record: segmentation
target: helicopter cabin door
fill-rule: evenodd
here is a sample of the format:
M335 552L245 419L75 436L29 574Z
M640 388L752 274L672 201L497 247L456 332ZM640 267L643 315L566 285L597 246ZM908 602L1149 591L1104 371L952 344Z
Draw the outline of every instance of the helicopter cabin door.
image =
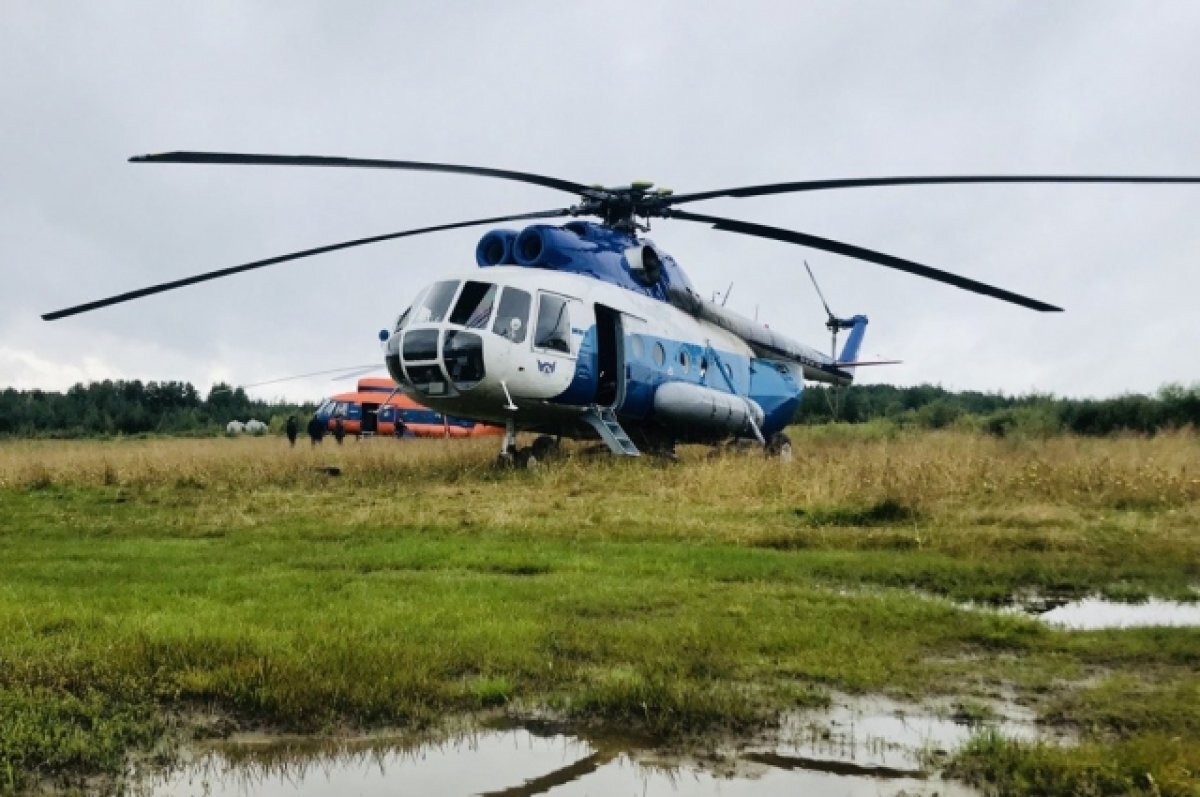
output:
M364 434L375 434L377 430L379 404L364 403L362 412L361 431Z
M624 336L621 313L613 308L597 303L595 307L597 355L597 384L594 404L603 407L619 408L624 400L625 384Z

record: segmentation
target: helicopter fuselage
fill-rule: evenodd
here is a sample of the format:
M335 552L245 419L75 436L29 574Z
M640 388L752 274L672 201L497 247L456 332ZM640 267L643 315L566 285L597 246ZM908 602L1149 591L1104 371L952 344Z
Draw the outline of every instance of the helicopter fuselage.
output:
M613 408L625 426L682 441L713 440L749 431L743 419L753 413L765 435L782 429L792 418L804 386L799 366L756 358L750 347L737 336L664 303L588 277L510 267L497 267L438 282L419 292L405 325L391 334L387 343L388 368L403 392L438 411L491 423L515 421L517 428L575 436L586 434L580 412L591 407ZM664 405L658 390L671 382L683 386L673 405ZM490 294L490 309L480 310L481 297Z
M421 403L448 414L522 429L575 437L593 436L584 414L597 409L612 410L629 433L648 441L708 442L737 436L772 435L791 422L801 397L805 368L800 362L759 356L749 342L729 329L672 305L667 299L668 288L691 290L681 270L665 254L655 253L655 280L640 280L632 250L646 244L629 236L608 248L616 257L598 257L594 248L538 265L490 265L485 249L487 235L480 244L479 269L439 281L419 291L413 303L386 334L386 363L400 390ZM543 240L557 235L562 228L540 228ZM522 240L509 236L508 245L518 247Z

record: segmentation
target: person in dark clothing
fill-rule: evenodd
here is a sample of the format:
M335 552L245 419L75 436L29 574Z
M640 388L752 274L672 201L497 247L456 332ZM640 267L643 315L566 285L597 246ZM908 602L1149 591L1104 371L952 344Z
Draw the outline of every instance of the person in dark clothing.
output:
M295 446L298 433L298 421L295 415L290 415L287 420L285 428L285 432L291 448Z
M337 443L342 445L345 435L345 429L343 421L341 417L337 416L334 421L333 434Z
M319 418L314 415L307 424L307 431L310 437L313 446L321 443L325 432L325 426Z

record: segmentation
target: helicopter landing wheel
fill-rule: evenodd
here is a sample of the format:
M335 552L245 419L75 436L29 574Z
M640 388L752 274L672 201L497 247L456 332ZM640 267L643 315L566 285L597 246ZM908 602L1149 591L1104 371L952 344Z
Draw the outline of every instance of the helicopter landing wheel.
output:
M532 448L521 448L516 451L514 459L514 467L519 470L535 470L539 468L543 461L537 456L536 451Z
M499 470L510 470L517 466L517 452L515 447L511 447L506 450L498 454L494 464L495 468Z
M772 435L765 448L765 452L768 457L777 459L782 462L791 462L793 458L793 447L789 437L785 434L781 432Z
M558 459L561 455L561 451L559 441L548 435L540 435L534 441L531 447L531 454L539 463L548 463Z

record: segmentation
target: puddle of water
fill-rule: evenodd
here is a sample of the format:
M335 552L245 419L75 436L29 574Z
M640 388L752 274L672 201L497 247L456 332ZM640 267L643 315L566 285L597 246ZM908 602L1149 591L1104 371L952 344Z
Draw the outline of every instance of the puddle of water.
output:
M1157 626L1189 627L1200 626L1200 603L1185 603L1155 599L1150 599L1141 603L1120 603L1097 598L1090 598L1060 605L1038 614L1039 619L1048 624L1071 630L1092 630Z
M1033 594L1019 594L1012 597L1011 603L1001 607L968 603L955 605L970 611L984 611L1031 616L1048 625L1065 630L1096 630L1147 627L1200 627L1200 601L1194 602L1173 601L1154 598L1135 603L1114 601L1096 597L1074 600L1059 597Z
M976 713L985 713L985 719L965 719L963 710L948 701L929 708L878 697L839 700L829 711L813 714L798 714L787 717L779 735L793 748L825 760L850 762L857 766L902 771L920 771L931 754L948 754L965 744L972 735L984 729L995 729L1006 737L1024 740L1046 739L1066 742L1064 737L1036 725L1034 711L1013 704L990 701L973 701Z
M978 792L927 772L929 750L954 751L979 727L951 720L948 706L933 710L881 699L844 699L829 711L801 713L788 717L778 730L760 739L723 739L685 752L650 749L630 740L589 734L573 735L561 727L538 723L482 730L441 742L417 744L396 738L329 741L244 735L190 749L181 767L136 778L133 793L146 797L352 794L357 795L452 794L512 797L635 794L645 797L680 794L766 797L801 793L863 797L931 795L974 797ZM1031 715L1005 703L1005 717L984 723L1010 736L1029 739L1039 735Z

